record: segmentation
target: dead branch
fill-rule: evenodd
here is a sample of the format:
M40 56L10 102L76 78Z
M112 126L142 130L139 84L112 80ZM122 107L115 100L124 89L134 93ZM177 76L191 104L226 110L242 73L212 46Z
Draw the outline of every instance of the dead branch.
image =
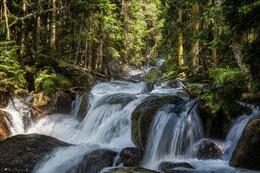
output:
M15 94L19 100L23 103L32 107L33 108L41 114L43 114L43 111L31 103L28 102L24 100L17 94Z

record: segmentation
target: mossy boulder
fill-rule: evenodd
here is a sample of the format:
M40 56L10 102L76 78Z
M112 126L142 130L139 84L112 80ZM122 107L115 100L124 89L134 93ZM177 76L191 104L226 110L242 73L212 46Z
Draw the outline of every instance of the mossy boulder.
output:
M190 84L186 86L186 88L188 92L190 95L190 97L196 97L202 93L203 91L203 87L200 86L196 84Z
M75 172L86 173L98 173L104 168L113 166L114 161L116 156L117 156L117 152L111 150L105 149L98 149L89 153L84 156L82 161L75 167L70 169L67 173Z
M35 134L28 134L26 135L19 135L8 138L4 141L0 141L0 172L5 172L4 170L8 169L11 172L32 172L37 163L43 160L45 156L51 152L54 148L59 147L66 147L71 145L51 137L43 135Z
M32 109L33 118L37 118L36 119L44 115L49 115L55 113L61 113L66 114L70 113L72 100L71 97L71 95L63 91L58 91L53 95L49 95L44 92L41 92L34 95L34 98L33 103L36 107L40 108L43 112L43 114L39 114L39 113Z
M120 158L124 165L125 166L140 166L143 158L143 155L144 151L140 149L132 147L128 147L121 150L120 154Z
M207 140L202 140L198 145L197 147L195 156L199 159L203 160L212 159L221 159L222 157L222 152L219 146L213 142L210 142L212 141L205 139Z
M8 105L9 97L9 93L1 92L0 93L0 109L4 108Z
M159 68L153 68L144 76L143 81L147 82L151 82L156 80L160 80L160 78L161 78L163 74Z
M140 167L131 167L129 168L122 168L114 170L112 170L108 172L105 173L159 173L159 172L152 170Z
M171 173L169 172L174 173L175 171L178 172L178 171L182 172L182 170L174 170L174 168L181 168L194 169L193 166L192 167L189 163L185 162L179 162L175 163L171 162L164 162L160 163L159 167L159 171L160 169L161 171L167 173ZM184 170L183 172L185 172Z
M199 102L199 113L203 127L205 134L206 139L207 138L224 139L228 133L230 129L232 124L232 120L236 119L237 117L241 115L249 114L253 111L250 108L237 104L236 108L231 110L225 110L221 109L216 112L213 112L213 108L207 105L207 101L200 99Z
M10 136L11 134L10 130L8 126L8 123L9 125L12 121L10 120L11 116L11 115L6 112L2 110L0 110L0 141L4 140Z
M244 129L235 149L232 155L231 159L229 163L230 166L245 168L247 169L260 170L260 163L259 165L260 157L260 118L255 118L251 120L250 120Z
M151 96L147 98L139 105L138 105L132 113L131 118L131 122L132 126L131 128L132 140L136 146L137 148L144 149L147 139L149 131L150 125L154 117L154 116L161 106L167 103L178 104L182 103L183 101L184 100L179 97L175 96L169 96L161 97L155 96Z
M80 121L84 119L88 111L89 99L89 93L85 92L84 94L83 92L82 98L79 109L77 115L77 117Z

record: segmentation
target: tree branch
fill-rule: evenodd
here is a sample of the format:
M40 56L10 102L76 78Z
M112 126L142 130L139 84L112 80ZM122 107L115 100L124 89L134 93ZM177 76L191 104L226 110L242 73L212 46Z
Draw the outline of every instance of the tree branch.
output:
M68 7L61 7L63 8L58 8L50 9L42 11L32 13L25 16L17 19L12 23L8 26L10 27L13 26L15 24L19 21L31 18L32 17L35 15L39 15L50 12L58 10L61 10Z

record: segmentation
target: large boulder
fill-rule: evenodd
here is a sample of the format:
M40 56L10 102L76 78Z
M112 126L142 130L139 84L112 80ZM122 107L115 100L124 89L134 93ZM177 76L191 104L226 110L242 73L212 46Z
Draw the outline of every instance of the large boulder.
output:
M222 152L220 148L217 144L214 143L209 140L205 139L207 140L203 140L198 144L195 155L198 159L204 160L211 159L221 159L222 157Z
M188 83L179 80L173 79L169 81L167 85L172 88L177 88L183 86L181 85L186 86L187 84Z
M84 94L83 92L82 98L79 109L77 115L77 117L80 121L84 119L88 111L89 99L89 93L85 92Z
M159 68L153 68L143 77L143 81L147 82L151 82L156 80L160 80L160 79L163 75L163 74Z
M97 149L99 150L95 150L85 155L82 161L75 167L66 172L71 173L98 173L104 168L113 166L115 159L116 155L117 157L117 152L112 151L107 149Z
M114 170L114 169L111 170L105 173L158 173L157 171L151 170L145 168L139 167L132 167L128 168L122 168Z
M245 168L247 169L260 170L260 163L259 165L260 157L260 118L253 118L255 119L250 120L244 129L235 149L232 155L230 162L229 161L230 166Z
M11 123L10 116L11 118L10 114L9 114L6 112L2 110L0 110L0 141L4 140L10 136L11 135L10 128L9 130L8 124L10 124Z
M4 141L0 141L0 172L3 172L4 169L11 170L11 172L15 172L15 170L20 170L20 172L32 172L32 171L36 164L44 158L46 154L50 153L54 148L59 147L65 147L71 145L64 142L58 140L54 138L48 136L36 134L30 134L26 135L19 135L8 138Z
M161 164L160 162L159 169L160 170L163 172L167 173L182 172L182 170L173 170L176 168L180 169L181 168L194 169L189 163L185 162L179 162L175 163L171 162L162 162Z
M129 148L124 148L120 153L120 158L124 165L125 166L140 166L141 162L142 162L143 156L144 151L140 149L132 147L127 147Z
M132 126L131 128L132 140L136 146L137 148L144 149L147 139L151 122L152 122L154 116L161 106L167 103L177 104L177 105L183 102L183 101L180 97L174 96L169 96L161 97L155 96L151 96L147 98L139 105L138 105L132 113L131 118L131 122Z
M71 104L72 102L71 95L63 91L57 91L54 96L50 96L45 93L46 92L42 92L35 94L35 96L33 102L34 105L39 108L43 111L43 115L49 115L54 113L58 113L69 114L71 109ZM34 116L34 118L36 118L40 116L37 111L32 110L32 112Z
M133 94L123 93L115 93L117 94L113 94L107 95L99 99L95 104L93 108L95 109L96 108L102 105L107 104L113 105L117 104L121 104L121 108L124 108L127 104L137 98L135 97L137 96L131 95Z
M9 97L9 93L1 92L0 93L0 109L3 108L4 108L8 105Z

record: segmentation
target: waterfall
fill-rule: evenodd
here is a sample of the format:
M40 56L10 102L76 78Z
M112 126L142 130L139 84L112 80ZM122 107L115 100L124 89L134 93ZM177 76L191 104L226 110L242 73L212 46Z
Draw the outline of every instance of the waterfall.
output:
M161 161L168 160L174 160L182 158L190 158L192 153L191 152L193 147L198 141L204 137L202 126L197 111L197 105L196 101L191 101L184 105L184 110L176 111L176 105L171 104L167 104L160 108L152 122L150 127L150 131L145 149L145 153L144 157L143 166L150 168L156 169L158 165Z
M142 166L151 169L158 170L158 165L164 161L176 162L180 161L188 162L195 168L194 172L244 172L239 169L230 167L228 162L244 128L248 121L255 115L259 114L259 111L253 112L251 116L240 116L234 123L224 142L216 142L221 148L224 154L223 160L199 160L193 157L192 153L196 145L204 136L200 118L197 111L197 100L191 100L183 94L182 83L179 83L179 88L170 88L165 81L154 88L151 92L147 92L146 87L147 83L143 82L136 83L116 81L121 84L116 84L108 82L96 84L89 93L89 109L81 122L77 116L82 100L82 96L78 96L72 105L71 115L55 114L41 118L35 122L31 122L30 128L25 123L25 119L30 119L30 115L27 115L28 107L15 98L14 99L16 107L10 102L9 106L4 110L11 114L11 121L9 126L13 135L23 133L27 134L32 133L44 134L75 145L65 148L57 148L51 153L40 163L35 167L34 172L41 173L62 173L68 171L80 162L85 155L97 149L106 148L114 151L119 152L126 147L134 147L131 137L131 114L138 105L143 102L145 98L152 95L159 96L179 95L185 102L179 105L171 104L166 104L160 107L153 119L150 128L146 144L144 158Z

